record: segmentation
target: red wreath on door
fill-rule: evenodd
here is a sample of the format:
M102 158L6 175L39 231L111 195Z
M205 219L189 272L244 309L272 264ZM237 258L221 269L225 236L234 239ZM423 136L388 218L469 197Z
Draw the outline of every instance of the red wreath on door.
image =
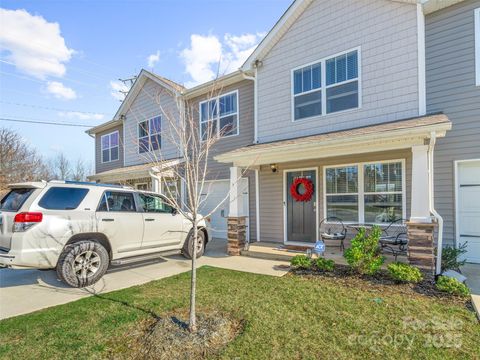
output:
M312 182L312 181L306 178L296 178L290 187L290 193L291 195L296 201L301 202L306 202L310 201L313 195L314 191L314 186ZM299 190L300 185L303 185L304 189L304 193L300 193Z

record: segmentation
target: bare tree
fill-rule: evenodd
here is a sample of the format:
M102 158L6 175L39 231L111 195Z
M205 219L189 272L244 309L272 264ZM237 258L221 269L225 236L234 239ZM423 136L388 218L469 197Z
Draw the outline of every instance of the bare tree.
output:
M196 316L196 263L199 233L199 223L213 214L229 198L229 194L218 201L208 213L201 214L200 212L210 193L212 174L209 174L209 164L215 151L215 146L222 134L231 131L236 122L217 131L216 122L207 122L203 128L199 129L198 102L190 103L181 97L163 89L155 94L148 94L143 90L159 108L162 115L162 122L161 141L175 147L179 157L176 162L166 161L171 157L170 153L164 154L161 146L154 146L158 140L148 134L149 129L141 129L143 133L148 135L148 141L138 142L135 135L131 134L135 141L135 146L149 148L143 153L146 161L154 163L157 173L169 173L171 177L177 180L173 182L173 186L164 186L164 195L169 203L183 215L191 224L193 234L190 294L189 331L193 332L197 331ZM215 98L221 91L214 82L206 98ZM172 101L161 101L165 97L175 98L177 104L172 108L161 105ZM143 114L136 114L133 108L129 108L140 124L147 119ZM178 196L182 187L181 183L186 188L186 195ZM248 166L242 173L240 177L233 181L239 181L248 169ZM219 111L217 108L210 111ZM153 149L157 151L147 151ZM230 196L230 201L234 200Z
M63 154L65 153L59 152L54 158L50 160L50 170L54 177L59 180L65 180L70 179L72 173L71 164L67 157Z
M75 165L71 171L71 179L75 181L84 181L87 179L88 171L87 167L84 161L80 158L76 161Z
M24 181L35 181L49 178L49 171L47 166L42 157L38 155L35 149L31 148L20 135L16 132L7 128L0 128L0 193L5 192L7 188L7 184Z

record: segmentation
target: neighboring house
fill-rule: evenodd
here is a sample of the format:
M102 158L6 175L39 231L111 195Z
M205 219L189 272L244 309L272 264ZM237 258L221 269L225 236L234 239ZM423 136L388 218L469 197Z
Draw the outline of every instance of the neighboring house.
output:
M88 177L94 181L126 184L141 189L166 193L165 185L174 189L176 180L178 189L185 189L168 171L158 171L158 165L177 164L180 156L178 147L171 143L173 132L167 128L170 123L165 117L178 117L179 101L193 110L192 116L199 118L199 127L203 129L202 124L217 122L217 129L231 125L231 131L223 133L210 154L207 186L204 190L206 199L201 211L207 213L217 206L219 201L228 196L230 185L230 164L219 163L213 159L214 155L248 145L253 143L254 133L253 81L244 77L240 71L224 76L217 81L204 84L188 90L178 84L143 69L116 114L113 120L88 130L89 135L95 136L96 152L96 174ZM245 175L240 184L242 191L242 206L247 216L255 211L255 179L252 172ZM210 218L213 236L226 239L227 235L226 219L229 214L229 205L226 201ZM200 111L212 103L225 102L231 105L226 114L219 113L214 117L200 116L208 112ZM256 239L256 227L254 215L248 218L248 237L252 240Z
M250 223L250 240L299 245L312 245L319 237L319 223L326 217L335 216L352 223L385 223L397 218L409 219L416 240L429 239L433 217L440 225L444 216L444 243L454 244L461 231L455 220L455 208L458 217L477 215L479 201L456 205L455 192L468 199L478 195L477 181L479 177L478 162L456 162L480 158L478 143L479 94L480 70L480 35L476 39L478 47L475 51L474 32L479 26L477 1L469 1L359 0L344 2L333 0L295 0L238 72L219 78L222 89L221 96L236 96L239 132L220 140L211 165L213 183L212 194L233 194L230 204L217 212L214 222L220 237L226 237L226 215L234 221L246 215ZM211 83L191 89L181 89L171 94L198 104L200 114ZM127 155L116 170L105 169L97 164L96 180L112 180L104 175L128 171L130 166L149 166L137 156L132 162ZM294 201L290 189L298 177L313 185L313 196L308 201ZM244 168L250 168L248 194L240 188L228 186ZM119 110L114 120L104 126L123 126L123 138L127 138L129 117ZM478 262L480 248L471 245L468 260ZM418 257L418 264L433 264L432 253ZM135 85L120 109L135 101ZM435 205L433 194L432 157L435 153ZM199 126L208 121L222 121L199 115ZM101 125L90 132L105 135L107 129ZM475 221L464 225L476 237ZM140 76L149 74L154 84L156 76L143 70ZM469 236L472 245L479 238Z
M444 219L444 238L446 242L457 245L468 241L466 257L468 261L480 263L480 51L480 1L469 0L441 9L435 9L435 1L425 7L433 6L431 10L436 10L426 15L426 64L427 112L443 111L453 123L452 129L446 137L438 140L435 150L435 206Z

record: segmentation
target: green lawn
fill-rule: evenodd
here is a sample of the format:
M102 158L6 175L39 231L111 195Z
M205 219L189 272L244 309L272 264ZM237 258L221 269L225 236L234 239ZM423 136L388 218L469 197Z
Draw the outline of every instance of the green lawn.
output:
M291 275L277 278L207 267L198 270L198 308L224 310L245 321L245 330L220 354L221 358L255 359L380 358L478 358L480 353L480 327L473 313L460 305L419 295L391 286L361 286L362 281L358 280L356 286L349 286L349 282L325 278L305 278ZM188 306L189 273L184 274L96 297L92 297L30 314L0 321L0 357L10 359L79 358L129 358L129 340L138 333L144 320Z

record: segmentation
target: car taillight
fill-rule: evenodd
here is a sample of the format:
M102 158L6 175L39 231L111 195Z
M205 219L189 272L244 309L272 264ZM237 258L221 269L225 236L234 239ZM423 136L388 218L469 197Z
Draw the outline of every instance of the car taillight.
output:
M13 231L16 232L22 232L27 230L36 224L42 222L43 218L43 214L39 212L22 212L24 213L19 213L15 216L14 221L14 226Z

